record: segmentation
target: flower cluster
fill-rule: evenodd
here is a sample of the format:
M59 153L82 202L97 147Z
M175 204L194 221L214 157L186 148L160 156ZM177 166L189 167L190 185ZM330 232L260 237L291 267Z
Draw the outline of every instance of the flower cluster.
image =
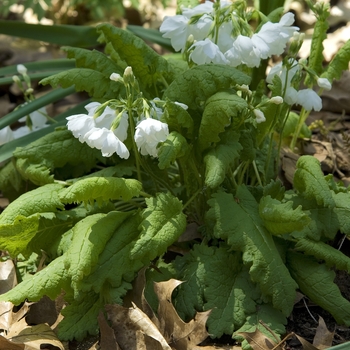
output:
M159 121L164 112L163 109L157 106L158 98L151 101L147 101L141 97L138 101L134 102L135 105L143 104L143 112L136 117L129 114L134 112L134 108L129 109L125 106L114 108L116 100L108 101L104 104L96 102L92 102L85 106L87 114L78 114L67 117L67 127L80 142L86 143L92 148L96 148L101 150L103 156L108 157L115 153L120 157L124 159L129 159L130 153L124 142L128 137L129 125L136 125L135 130L130 132L138 149L142 155L150 155L157 158L158 152L157 147L160 142L164 142L167 138L169 134L168 124ZM115 73L111 74L110 79L114 81L125 82L127 77L129 80L132 73L131 67L127 67L124 74L124 78ZM183 109L188 106L182 105ZM116 104L120 105L120 101Z
M235 67L244 64L249 67L258 67L261 60L276 55L282 54L288 41L299 28L292 25L294 21L294 15L291 13L287 13L282 17L278 23L267 22L261 27L260 31L249 36L240 34L236 35L238 28L235 28L235 24L238 20L234 11L231 9L232 3L221 1L220 6L216 6L213 2L208 1L197 6L192 9L184 8L181 15L166 17L161 25L160 30L165 38L170 38L172 45L176 51L188 51L190 60L199 65L208 63L225 64L230 65ZM187 44L193 42L191 46Z

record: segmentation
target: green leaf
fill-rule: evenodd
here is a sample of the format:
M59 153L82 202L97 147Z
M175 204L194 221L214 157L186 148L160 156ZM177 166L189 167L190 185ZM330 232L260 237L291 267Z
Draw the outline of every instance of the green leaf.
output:
M94 167L98 159L103 160L100 150L93 149L77 140L69 130L58 130L45 136L23 148L17 148L14 154L16 161L16 166L24 179L28 179L35 184L40 185L46 184L54 181L54 175L51 174L55 169L69 166L68 173L74 176L78 176Z
M96 46L98 36L94 27L77 25L52 25L30 24L18 21L4 20L0 20L0 32L3 34L42 41L60 45L67 45L83 47Z
M100 255L106 247L107 243L116 230L133 212L119 212L113 211L107 214L99 214L91 215L80 221L74 226L71 245L66 253L65 267L71 277L72 287L79 293L77 286L84 276L88 276L97 264Z
M128 202L133 197L138 196L142 189L142 185L138 180L110 177L89 177L78 181L69 187L61 190L59 194L60 200L64 203L82 202L87 203L92 203L96 200L98 204L102 204L102 202L115 199L121 199Z
M166 101L165 108L165 112L162 117L162 120L168 124L170 130L174 130L180 133L183 132L188 137L192 136L193 128L193 121L191 115L183 108L177 104L171 101Z
M239 156L242 146L238 141L240 137L239 133L233 132L228 132L222 136L222 141L216 145L216 147L208 151L208 153L204 156L205 170L205 185L211 188L215 188L219 186L224 180L227 172L230 166L236 161Z
M346 326L350 326L350 302L343 297L342 296L338 287L333 281L335 277L335 272L326 267L325 264L321 264L312 257L290 251L288 254L287 259L291 274L298 284L301 292L325 310L332 314L338 324L345 324Z
M298 160L296 165L297 169L294 176L294 187L301 195L307 199L315 199L318 205L321 205L325 207L333 208L335 204L334 203L331 192L325 179L318 160L312 156L301 156Z
M327 33L329 26L327 19L329 15L329 10L327 14L326 12L323 16L318 16L317 20L314 26L314 30L313 32L311 44L310 53L308 61L308 68L314 71L318 75L324 72L323 64L324 58L323 53L324 49L323 42L327 37ZM309 74L305 80L305 84L310 87L312 87L311 80Z
M64 266L65 262L65 256L61 256L52 261L49 265L32 276L25 279L7 293L0 295L0 301L10 301L16 305L18 305L25 300L34 301L38 301L45 295L54 300L62 291L63 288L66 292L70 290L69 284L70 284L69 276Z
M350 258L348 257L340 251L325 243L320 241L316 242L312 240L304 238L299 238L295 246L295 250L302 251L308 255L312 255L319 260L325 261L326 265L329 267L334 267L340 270L344 270L350 272Z
M245 322L241 328L235 331L233 338L241 342L242 349L251 349L246 340L243 341L243 337L238 333L243 332L255 332L256 329L258 329L269 338L276 342L276 340L271 333L260 321L262 321L277 337L279 340L285 333L285 326L287 323L287 319L280 311L273 308L271 304L262 304L256 306L256 312L249 316L247 318Z
M45 85L49 84L54 87L62 86L64 89L74 85L75 91L86 91L89 95L89 96L99 100L106 100L114 98L119 94L121 86L120 84L111 80L104 73L88 68L75 68L47 77L40 81L40 84Z
M144 261L146 263L163 254L171 244L175 242L184 231L186 227L186 217L182 211L183 207L180 201L169 193L160 193L155 197L146 199L147 208L142 213L143 220L140 226L142 232L140 237L137 241L130 254L134 260Z
M96 50L89 50L80 48L68 47L63 47L62 50L67 51L67 58L75 58L76 68L88 68L101 73L106 77L109 78L112 73L117 73L121 74L123 73L122 69L111 60L111 59L101 52Z
M247 108L247 102L242 98L232 93L226 92L217 92L206 101L204 110L199 129L198 142L199 150L202 151L208 148L212 143L216 143L220 141L220 136L218 135L226 130L224 129L233 122L233 118L238 116L241 111Z
M161 169L165 169L169 167L177 158L182 157L186 154L189 149L189 146L186 140L182 135L175 131L172 131L158 149L159 167Z
M279 235L301 230L311 221L307 214L303 211L302 206L298 206L297 208L293 209L293 201L288 201L283 203L278 200L274 199L270 195L262 197L262 198L259 204L259 214L263 221L265 226L271 233L275 235Z
M116 27L110 24L102 24L97 27L98 32L103 34L104 38L107 42L111 43L114 49L127 64L127 65L132 67L134 73L140 85L146 87L146 88L153 85L163 76L167 79L172 74L169 70L168 63L166 59L159 55L141 39L127 31Z
M219 91L229 89L237 84L240 85L244 84L249 85L250 81L250 77L232 67L221 65L200 65L193 68L178 76L175 79L164 92L163 99L180 102L186 104L191 109L203 108L206 101L209 97L215 94Z
M211 208L208 212L206 218L210 222L214 223L214 236L226 240L233 250L243 251L243 263L249 267L250 276L253 282L257 283L262 292L277 310L281 310L284 315L288 316L293 308L295 295L296 284L290 275L281 258L270 233L265 228L259 215L258 204L245 186L239 186L235 196L221 192L216 193L208 202Z
M9 204L2 213L0 217L0 225L7 224L12 224L16 217L19 216L28 217L32 215L32 214L50 212L56 212L64 209L64 205L61 202L58 196L58 191L64 186L60 184L49 184L28 192L24 194L17 199L13 202Z
M108 292L110 288L118 288L122 285L123 281L130 282L134 279L136 272L143 267L143 263L138 259L134 259L131 253L140 234L139 226L141 221L140 213L136 212L129 216L115 229L114 233L106 244L90 274L80 281L77 286L80 290L87 291L92 289L97 293L104 293L107 300L110 299ZM96 239L99 238L97 234Z
M348 70L348 67L350 59L350 41L348 40L340 49L333 58L326 69L326 71L320 76L326 78L331 82L335 79L340 79L342 72Z

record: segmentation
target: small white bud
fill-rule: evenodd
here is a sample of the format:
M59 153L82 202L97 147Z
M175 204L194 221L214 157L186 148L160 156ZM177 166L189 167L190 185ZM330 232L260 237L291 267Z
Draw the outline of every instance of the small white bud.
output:
M112 73L110 76L110 80L118 82L122 80L121 76L119 75L121 74L116 73Z
M16 75L14 75L13 77L12 75L12 80L16 83L21 83L21 82L20 78Z
M318 86L321 88L322 88L327 91L331 90L332 86L328 79L326 78L318 78L317 81Z
M124 76L132 76L133 74L132 67L128 66L128 68L127 66L124 72Z
M27 68L22 64L18 64L17 66L17 70L19 74L23 75L27 73Z
M266 121L266 119L263 112L262 111L258 109L254 109L253 111L256 117L256 119L257 123L261 123Z
M178 102L175 101L175 104L179 105L181 107L185 110L189 109L187 108L189 107L185 104Z
M275 96L271 98L269 102L273 103L279 105L277 104L282 104L283 102L283 98L280 96Z
M28 88L26 91L27 94L33 94L34 90L33 88Z

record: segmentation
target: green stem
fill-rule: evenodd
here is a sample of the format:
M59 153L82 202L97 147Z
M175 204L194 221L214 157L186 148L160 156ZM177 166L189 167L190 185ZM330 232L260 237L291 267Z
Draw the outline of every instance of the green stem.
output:
M262 182L257 168L255 160L253 160L252 164L257 178L259 185L262 186Z
M291 150L294 152L297 140L301 132L302 127L310 113L310 111L307 111L303 108L302 108L296 131L295 132L293 135L293 137L290 146Z

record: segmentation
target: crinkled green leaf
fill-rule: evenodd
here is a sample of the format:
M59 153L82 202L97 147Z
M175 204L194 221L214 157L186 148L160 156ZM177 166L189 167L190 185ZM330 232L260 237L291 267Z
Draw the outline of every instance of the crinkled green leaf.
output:
M236 161L239 156L242 147L238 140L239 140L240 136L237 132L228 132L222 136L222 141L213 148L208 151L204 157L205 168L205 185L211 188L215 188L219 186L224 180L227 172L230 166Z
M182 211L183 207L182 203L175 197L169 193L159 193L155 197L146 199L147 208L142 213L143 220L140 226L141 235L130 253L133 259L143 261L146 263L163 254L171 244L175 242L184 231L186 227L186 216Z
M38 213L51 212L56 212L59 210L63 210L64 206L61 202L58 195L58 191L64 186L60 184L49 184L25 193L18 198L13 202L9 204L2 213L0 217L0 225L7 224L13 224L13 222L17 216L29 217L30 215Z
M340 192L332 196L334 197L335 205L334 211L337 218L338 222L337 228L343 233L350 236L350 194L349 192L343 193L345 192Z
M92 289L97 293L101 293L107 285L114 288L118 288L121 285L123 280L130 283L139 269L143 267L143 263L138 259L134 259L131 253L140 234L139 226L141 221L141 217L139 211L130 216L117 227L113 235L106 244L90 274L80 281L78 287L83 291Z
M128 202L133 197L138 196L142 189L142 185L138 180L110 177L89 177L76 182L68 188L62 189L59 193L60 200L64 203L82 202L87 203L91 203L95 200L99 203L113 199L121 199Z
M274 341L276 340L269 331L259 322L261 321L268 326L271 331L280 339L285 333L285 326L287 323L287 319L280 311L273 308L271 304L260 304L262 305L257 305L256 312L249 316L247 318L245 322L241 328L235 331L233 338L237 340L242 342L242 349L247 350L251 348L246 340L243 340L243 337L238 333L243 332L254 332L258 328L261 332Z
M199 150L202 151L210 147L212 143L216 143L220 141L220 134L224 132L226 127L230 125L234 117L238 116L241 111L247 107L247 102L242 98L233 93L225 92L217 92L206 101L205 107L199 129L198 142Z
M174 130L180 133L183 131L185 136L192 137L193 127L193 120L190 114L183 108L177 104L171 101L167 101L165 105L165 111L162 117L163 121L167 123L170 129L170 130Z
M324 12L325 16L318 16L317 20L314 26L310 50L310 54L308 60L308 65L309 69L313 70L319 76L324 71L323 64L324 58L323 53L324 49L323 42L327 37L327 31L329 27L329 22L328 24L327 18L329 15L329 10L328 13ZM307 78L305 81L306 85L312 86L310 76L307 76Z
M103 161L101 153L99 150L91 148L85 144L76 139L69 130L57 130L37 140L25 147L16 149L14 155L16 162L16 166L24 179L28 179L37 185L42 185L54 182L54 177L53 173L55 169L65 167L70 177L75 176L79 176L93 168L98 160Z
M65 263L65 255L59 257L54 260L46 267L31 277L25 279L7 293L0 295L0 301L10 301L16 305L19 304L25 300L34 301L38 301L45 295L54 300L62 291L62 289L67 291L70 290L69 283L70 285L70 279L64 265Z
M102 33L106 42L111 43L114 49L127 64L127 65L132 67L133 71L141 86L148 87L155 84L160 77L164 76L166 79L171 77L172 73L169 68L167 60L158 54L140 38L125 30L116 27L110 24L102 24L97 27L98 32Z
M75 290L79 281L83 280L83 277L89 275L97 264L100 255L106 248L107 243L117 229L133 212L121 212L113 211L107 214L99 214L91 215L83 219L74 226L72 239L70 247L66 253L65 267L69 275L71 276L72 286Z
M123 74L123 70L112 60L102 52L95 50L89 50L80 48L70 47L65 47L60 48L67 53L67 58L75 58L76 68L88 68L101 73L106 77L109 78L112 73Z
M200 65L186 71L185 73L176 77L175 79L164 92L163 98L167 98L172 101L180 102L186 104L191 109L204 108L204 104L209 97L221 90L226 90L233 87L237 84L240 85L244 84L249 85L251 78L235 68L223 65Z
M340 49L336 54L327 67L326 70L321 76L326 78L331 82L335 79L340 79L342 72L348 70L348 67L350 59L350 40L348 40Z
M241 144L242 148L241 152L240 153L240 160L243 161L253 162L256 158L256 137L255 139L256 133L256 129L248 128L241 131L240 132L239 143Z
M230 252L227 246L218 248L201 245L196 245L187 256L177 258L175 262L175 266L180 267L179 276L185 282L177 288L177 293L174 303L179 314L187 319L192 318L198 310L212 310L207 323L209 333L215 337L220 337L224 334L230 334L244 323L248 314L256 312L256 305L255 300L259 298L260 294L256 287L251 281L249 277L248 267L243 265L241 259L241 253L237 252Z
M175 131L172 131L168 136L166 140L162 143L158 150L159 166L160 169L165 169L169 167L176 159L185 155L189 148L189 146L186 140L182 135Z
M54 87L60 86L66 88L73 86L75 87L76 91L86 91L89 95L95 99L101 99L106 100L114 98L119 94L121 86L119 83L111 80L102 73L89 68L74 68L53 75L43 79L39 82L43 85L49 84Z
M290 251L287 259L290 271L293 277L298 284L301 292L325 310L332 314L338 324L345 324L346 326L350 326L350 302L343 297L337 285L333 281L335 277L335 272L319 262L312 257Z
M344 270L350 272L350 258L340 251L325 243L320 241L317 242L309 239L303 238L299 238L296 243L295 248L297 250L302 251L308 255L312 255L318 259L325 261L326 265L330 267L335 267L339 270Z
M207 214L207 221L214 223L214 236L226 240L233 250L238 250L243 252L243 262L249 267L249 271L252 281L257 283L263 295L267 297L275 308L282 311L285 316L288 316L293 308L295 295L296 283L291 277L280 256L271 235L264 226L262 220L259 215L258 204L254 198L244 185L237 188L235 196L221 192L216 193L208 202L211 208Z
M283 203L269 196L263 196L259 204L259 214L263 221L265 226L272 234L279 235L295 231L299 231L303 229L310 221L310 219L307 215L302 209L302 206L298 206L297 208L293 209L293 201L288 201Z
M271 196L271 197L280 201L282 201L283 198L284 200L285 189L280 180L271 180L268 184L264 186L263 191L263 195L266 196Z
M334 201L331 192L325 179L318 160L312 156L305 155L299 158L296 165L297 169L294 176L294 181L293 181L295 190L299 192L302 196L308 199L315 199L318 205L331 208L334 207Z

